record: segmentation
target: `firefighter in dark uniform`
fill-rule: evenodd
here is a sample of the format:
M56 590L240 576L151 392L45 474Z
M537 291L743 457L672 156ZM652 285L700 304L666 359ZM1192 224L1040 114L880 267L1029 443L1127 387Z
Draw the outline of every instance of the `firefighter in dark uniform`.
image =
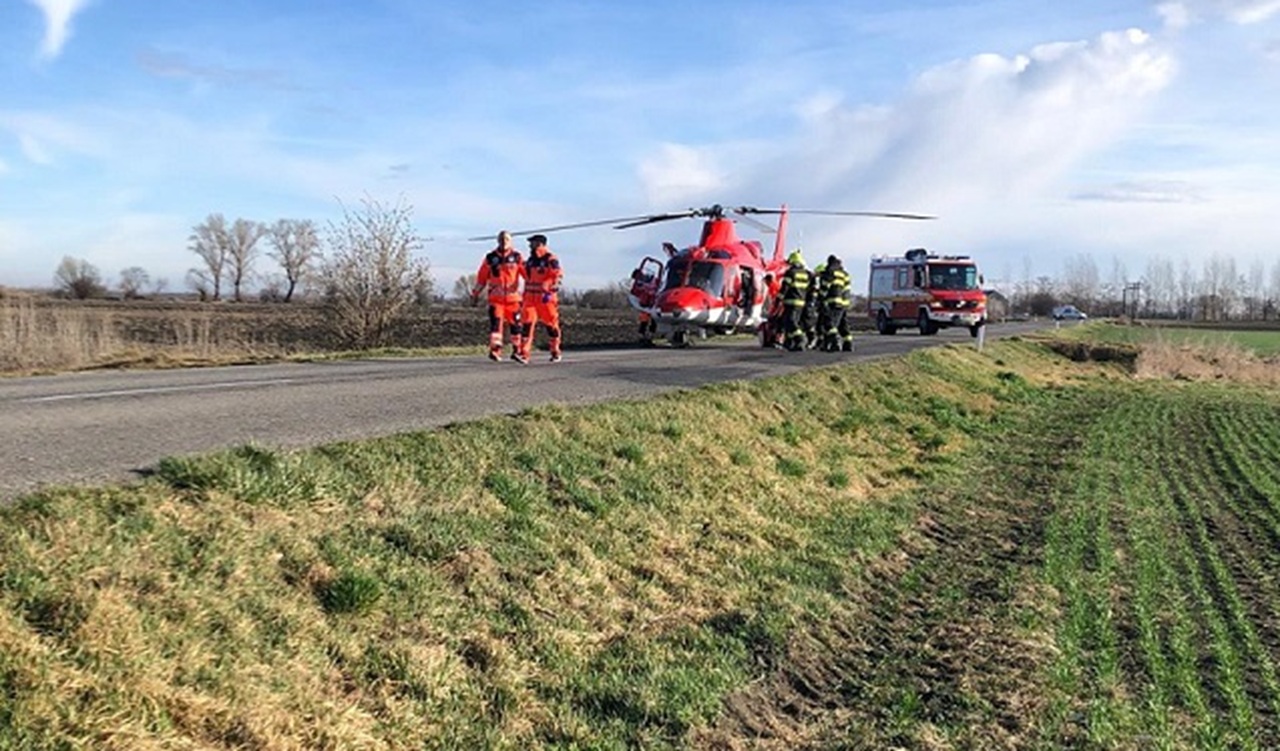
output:
M804 350L805 336L803 322L805 304L812 281L812 275L805 266L801 252L797 249L788 256L788 267L782 277L780 295L784 309L783 318L783 326L786 350L794 351Z
M848 318L852 297L850 276L844 269L840 259L833 255L828 258L822 281L825 321L825 336L822 349L829 352L853 352L853 337Z
M822 288L823 277L825 270L825 264L819 264L813 270L811 284L806 297L804 319L805 336L807 349L814 349L821 343L825 330L825 305Z

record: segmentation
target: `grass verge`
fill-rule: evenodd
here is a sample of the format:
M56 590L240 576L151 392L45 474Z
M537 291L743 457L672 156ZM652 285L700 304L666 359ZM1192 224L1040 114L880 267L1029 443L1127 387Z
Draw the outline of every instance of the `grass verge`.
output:
M216 456L165 461L153 479L136 487L43 493L0 511L0 748L453 748L1136 747L1154 738L1160 747L1265 747L1277 737L1275 582L1280 476L1275 396L1241 387L1132 380L1129 361L1071 360L1034 341L1007 341L985 349L942 348L866 367L832 367L787 378L716 386L647 401L568 409L553 406L436 431L285 453L248 445Z

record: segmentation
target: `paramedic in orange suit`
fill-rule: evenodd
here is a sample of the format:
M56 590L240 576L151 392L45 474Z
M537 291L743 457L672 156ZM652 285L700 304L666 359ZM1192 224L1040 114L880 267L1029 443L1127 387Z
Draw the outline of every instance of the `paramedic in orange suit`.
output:
M546 327L549 339L550 359L552 363L561 361L561 335L558 305L558 293L562 280L562 271L558 258L547 248L547 238L539 233L529 237L530 254L525 264L526 280L523 299L521 336L523 343L524 362L528 361L533 342L536 325L540 322Z
M504 324L510 328L513 359L520 361L524 355L521 343L521 283L525 276L525 269L522 255L514 247L510 233L504 230L499 233L497 246L485 256L478 270L476 286L472 291L472 298L478 298L482 291L488 290L489 341L489 359L496 361L501 361L504 332Z

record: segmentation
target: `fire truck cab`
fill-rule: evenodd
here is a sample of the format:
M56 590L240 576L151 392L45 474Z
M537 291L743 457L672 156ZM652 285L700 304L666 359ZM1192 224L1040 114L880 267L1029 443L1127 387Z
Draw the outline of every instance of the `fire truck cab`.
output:
M903 256L885 257L872 257L870 264L868 301L869 313L880 335L892 335L900 328L916 326L921 335L933 335L942 327L968 326L971 335L977 337L986 321L986 296L981 287L982 278L975 262L969 256L941 256L930 254L925 248L908 250Z

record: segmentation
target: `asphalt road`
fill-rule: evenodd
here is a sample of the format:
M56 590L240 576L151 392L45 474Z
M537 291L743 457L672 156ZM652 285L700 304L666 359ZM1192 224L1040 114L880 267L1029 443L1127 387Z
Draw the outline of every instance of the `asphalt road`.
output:
M529 366L490 362L481 356L345 361L154 371L102 371L27 378L0 379L0 500L9 500L47 485L96 484L134 480L163 457L200 453L250 443L269 447L292 448L429 428L549 403L578 404L632 398L714 382L782 375L813 366L896 355L924 346L975 341L961 328L925 338L907 331L894 337L859 335L855 354L793 353L761 349L746 341L676 349L665 347L567 351L563 362L551 365L540 352ZM987 339L1024 333L1044 324L1013 323L989 326Z

